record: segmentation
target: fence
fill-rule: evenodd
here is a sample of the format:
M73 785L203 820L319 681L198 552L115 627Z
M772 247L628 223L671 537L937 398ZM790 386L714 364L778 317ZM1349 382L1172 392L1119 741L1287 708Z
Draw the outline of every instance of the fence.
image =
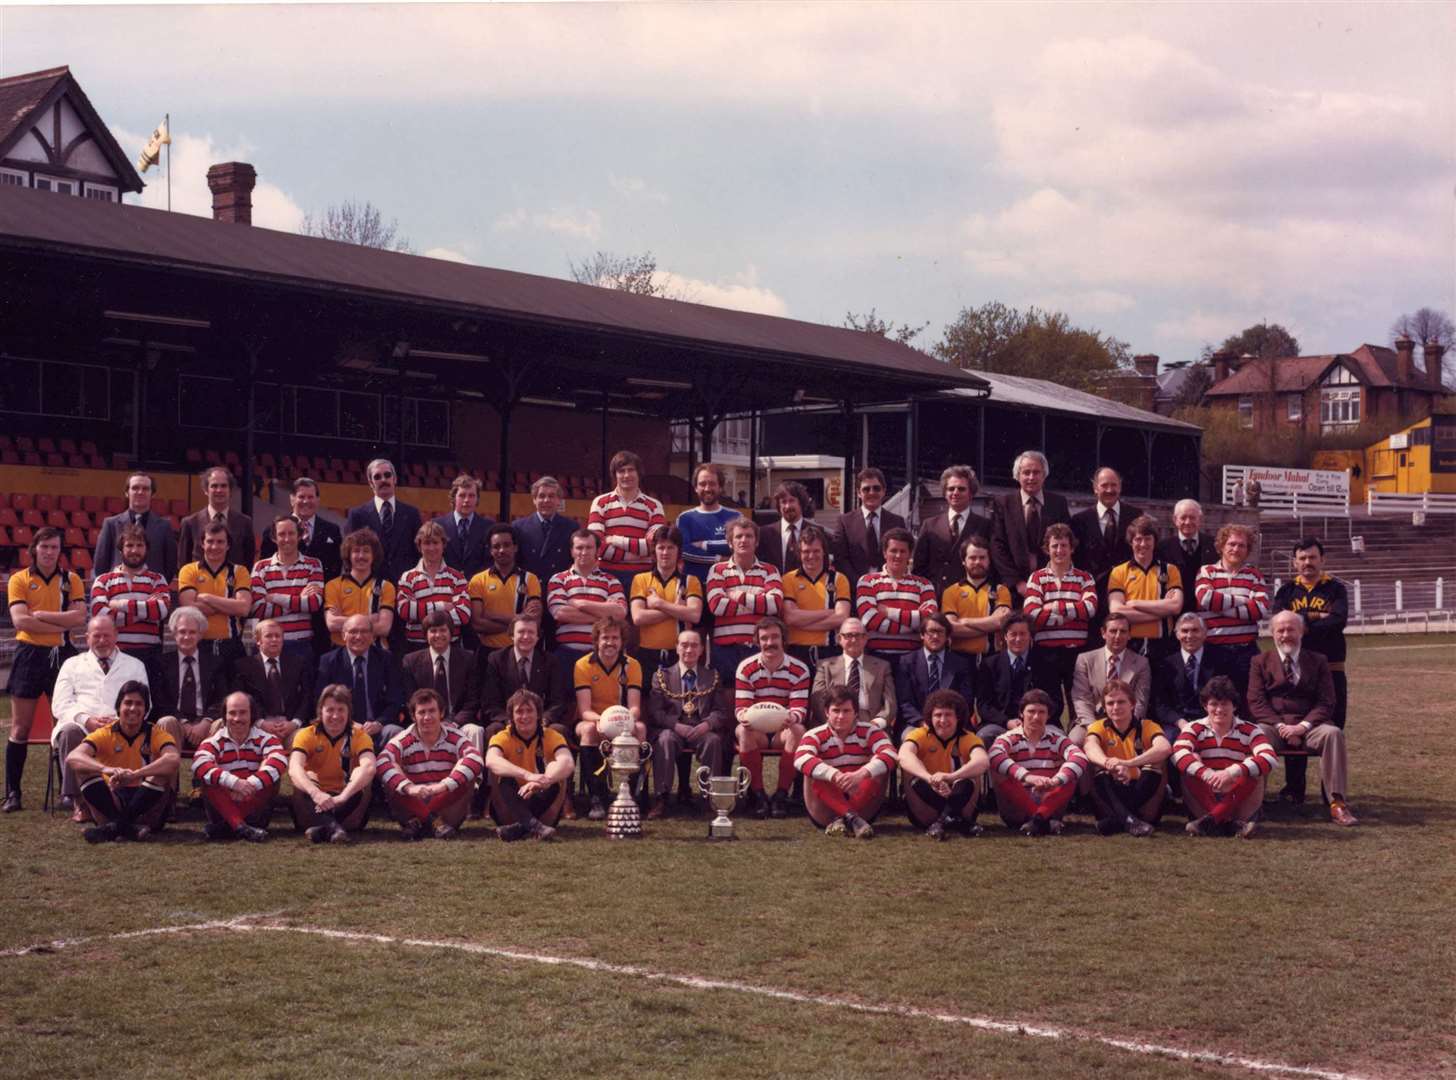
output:
M1370 514L1404 514L1408 513L1441 514L1456 514L1456 494L1426 493L1399 493L1368 490L1367 495L1367 508Z

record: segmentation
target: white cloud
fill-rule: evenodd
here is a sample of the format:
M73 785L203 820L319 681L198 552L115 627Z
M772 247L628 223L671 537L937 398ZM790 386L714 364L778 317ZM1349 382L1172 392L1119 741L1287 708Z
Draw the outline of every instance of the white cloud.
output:
M1067 312L1076 321L1080 316L1117 314L1130 310L1136 306L1136 298L1125 293L1109 289L1090 289L1078 291L1041 293L1033 296L1030 302L1043 310Z
M232 144L219 144L210 133L200 136L173 132L171 148L171 206L173 211L204 217L212 217L212 196L205 176L212 165L232 161L252 161L259 149L244 139ZM253 193L253 225L289 232L297 231L304 218L304 212L290 195L261 175ZM130 197L137 205L165 210L169 204L165 149L162 165L149 170L143 177L147 185L139 196ZM110 130L124 151L140 150L150 136L136 133L113 125Z
M600 215L596 210L575 208L560 208L547 212L529 212L523 208L517 208L496 217L491 229L498 232L517 231L527 227L577 239L596 240L600 237L602 223Z
M425 257L460 263L467 264L473 264L473 260L461 252L447 247L432 247L422 252Z
M609 185L619 194L630 199L656 203L666 203L670 200L665 193L650 186L646 180L640 177L609 174Z
M788 311L786 302L771 290L758 284L756 268L751 266L745 271L734 275L726 281L712 282L675 273L671 271L659 270L653 276L653 282L669 296L673 298L705 305L783 317Z

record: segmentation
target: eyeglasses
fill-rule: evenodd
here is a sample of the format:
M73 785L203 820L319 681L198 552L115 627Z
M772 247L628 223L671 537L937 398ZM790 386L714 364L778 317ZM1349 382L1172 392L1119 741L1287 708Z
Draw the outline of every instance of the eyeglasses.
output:
M838 636L842 639L855 639L862 638L866 636L865 632L861 631L840 631Z
M372 479L377 481L379 480L390 479L394 478L394 472L380 472L372 475Z
M869 493L883 491L883 485L864 485L859 489L861 493Z

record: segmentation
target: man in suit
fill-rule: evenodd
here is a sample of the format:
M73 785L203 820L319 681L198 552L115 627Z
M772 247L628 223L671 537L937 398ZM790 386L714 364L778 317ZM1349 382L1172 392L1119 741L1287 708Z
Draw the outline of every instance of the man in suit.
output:
M231 509L232 475L225 467L213 467L204 473L201 481L207 504L204 508L182 519L178 546L178 564L184 566L202 558L202 540L204 527L215 522L226 526L230 539L226 560L228 564L241 564L250 568L257 559L257 545L251 517Z
M161 725L172 736L180 751L199 746L212 732L214 721L222 718L224 700L228 691L225 660L209 650L200 650L201 639L208 626L207 616L196 607L181 607L171 613L167 624L177 648L175 653L161 657L153 669L151 713L147 721Z
M1119 613L1106 616L1101 629L1104 647L1079 653L1075 661L1072 688L1072 707L1075 724L1067 735L1076 746L1083 746L1089 727L1105 715L1102 702L1102 688L1110 678L1116 678L1129 685L1133 692L1133 715L1137 723L1148 717L1151 686L1151 673L1148 659L1127 647L1130 640L1130 622L1125 615Z
M506 727L511 719L506 704L517 690L524 688L536 693L545 703L545 712L540 721L569 739L573 736L572 721L575 704L571 675L563 665L554 662L548 653L539 648L540 623L536 618L518 614L511 623L511 646L494 651L484 664L478 665L476 698L479 704L481 724L485 726L487 741Z
M477 723L478 704L475 696L478 682L474 655L452 641L452 623L444 611L434 610L423 619L427 647L408 654L403 658L403 692L406 699L418 689L433 689L440 694L446 706L442 719L457 726Z
M1048 694L1051 702L1049 715L1060 716L1064 707L1059 682L1053 678L1039 684L1031 662L1032 634L1027 616L1017 612L1008 619L1003 629L1006 648L991 655L979 665L975 698L977 721L976 732L988 746L1019 717L1021 697L1030 689L1039 689Z
M644 716L653 753L653 799L647 816L652 820L664 817L679 755L691 751L714 777L727 775L733 752L736 722L732 705L732 692L722 684L717 672L704 662L702 634L691 626L679 632L676 643L677 662L657 669L650 687ZM691 801L691 791L680 784L677 798L682 805Z
M947 505L946 512L922 521L913 556L912 573L931 580L938 601L948 587L961 579L963 572L961 545L972 535L989 536L991 521L971 511L971 504L978 486L974 470L965 465L952 465L944 470L941 476L942 491Z
M385 555L383 576L397 587L401 576L420 560L414 540L422 522L419 509L396 499L397 472L391 461L380 458L369 462L366 474L374 494L370 501L350 510L347 518L346 532L361 528L371 528L380 539ZM396 626L402 638L403 620L397 619Z
M1177 502L1173 509L1174 533L1160 542L1156 550L1157 558L1167 565L1175 565L1179 568L1183 589L1183 613L1198 612L1198 605L1194 585L1201 566L1219 563L1220 557L1211 537L1200 531L1203 520L1203 509L1195 499L1187 498Z
M342 532L338 526L318 516L319 489L315 481L305 476L294 480L290 498L292 515L298 519L300 534L299 553L320 560L326 585L342 573ZM278 551L271 523L263 532L259 552L260 558L269 558ZM328 635L320 614L315 630L315 641L327 642ZM375 573L382 573L381 568L375 567Z
M1074 565L1092 574L1104 596L1107 578L1112 568L1132 557L1131 547L1126 537L1127 526L1143 514L1142 508L1120 502L1122 479L1115 469L1104 466L1096 470L1093 481L1093 491L1097 501L1094 505L1073 515L1070 522L1076 540Z
M993 499L991 532L992 562L998 579L1011 590L1013 605L1019 610L1027 592L1027 579L1047 563L1043 542L1046 528L1055 523L1070 524L1070 514L1065 498L1043 490L1049 475L1047 460L1039 451L1027 450L1018 455L1013 464L1013 474L1020 488L1016 492Z
M929 694L942 689L954 690L968 701L974 696L973 669L966 657L948 648L951 630L949 619L935 611L922 619L922 646L899 658L895 674L895 691L901 731L919 725L927 719L923 714L924 704Z
M174 580L179 566L177 539L167 518L152 511L151 505L155 488L153 478L145 473L134 473L128 477L126 491L128 509L103 521L92 562L97 574L109 571L120 563L120 530L125 525L136 524L143 528L147 538L146 565L170 582Z
M402 718L405 697L400 669L392 654L376 643L371 620L366 614L348 617L344 626L345 645L327 652L320 658L315 679L316 686L323 687L336 683L349 687L353 692L352 720L361 725L374 742L376 752L404 729Z
M1175 634L1180 648L1157 661L1153 669L1152 698L1152 715L1162 727L1166 737L1173 743L1191 721L1203 718L1207 713L1201 701L1201 693L1211 678L1225 673L1221 668L1214 650L1205 649L1206 628L1200 615L1194 611L1180 615L1175 627Z
M314 719L315 712L313 668L311 663L300 655L284 651L285 636L282 625L273 620L262 620L255 625L254 636L259 651L236 662L233 675L233 687L250 695L258 704L258 727L279 739L285 747L290 747L293 736L300 727Z
M814 509L812 498L806 488L796 481L784 481L779 484L773 494L773 501L779 513L778 521L761 525L757 550L757 560L777 567L783 575L802 568L798 552L799 537ZM849 578L852 592L854 579Z
M868 467L860 470L856 478L860 501L860 507L841 516L835 530L835 568L846 574L852 588L865 573L883 568L884 560L881 539L889 529L906 529L906 522L898 515L882 509L887 487L884 475L878 468Z
M1251 663L1247 698L1252 721L1258 724L1276 751L1302 748L1319 755L1323 786L1330 803L1330 819L1341 826L1354 826L1358 821L1346 806L1348 764L1345 731L1331 722L1336 700L1329 660L1314 650L1302 647L1305 630L1304 618L1296 611L1286 610L1276 613L1269 624L1276 648L1259 654Z
M560 513L561 488L558 480L551 476L542 476L532 484L531 492L536 511L512 522L519 544L518 561L527 571L536 575L544 588L553 576L569 568L572 564L571 535L581 527L578 522ZM544 646L548 652L555 650L555 624L547 612L541 623Z
M467 582L484 569L488 561L487 534L494 520L476 513L480 489L480 481L471 475L461 473L451 484L452 511L436 519L445 530L446 542L444 558L447 565L461 572Z
M825 705L830 690L837 686L847 686L857 697L860 719L893 730L898 714L894 671L888 661L868 655L865 651L869 635L860 619L850 617L841 624L838 635L842 653L818 663L811 693L811 711L814 724L826 723Z

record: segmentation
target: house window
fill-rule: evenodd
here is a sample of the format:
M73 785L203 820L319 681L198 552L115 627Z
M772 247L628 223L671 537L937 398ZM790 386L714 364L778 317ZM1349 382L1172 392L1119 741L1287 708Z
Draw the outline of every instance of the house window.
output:
M108 202L118 202L118 192L116 188L110 186L87 183L85 187L85 198Z
M28 174L20 170L9 168L0 168L0 186L6 186L29 187L29 182Z
M1297 394L1287 395L1286 402L1286 416L1288 421L1295 422L1302 420L1302 396Z
M1338 427L1358 425L1361 421L1361 390L1359 381L1349 369L1342 365L1332 368L1321 382L1321 427L1327 430Z
M1254 425L1254 405L1252 396L1241 396L1238 401L1238 409L1239 425L1243 428L1252 429Z
M37 189L51 191L58 194L73 196L78 194L77 185L75 181L45 176L38 174L35 177L34 185Z

